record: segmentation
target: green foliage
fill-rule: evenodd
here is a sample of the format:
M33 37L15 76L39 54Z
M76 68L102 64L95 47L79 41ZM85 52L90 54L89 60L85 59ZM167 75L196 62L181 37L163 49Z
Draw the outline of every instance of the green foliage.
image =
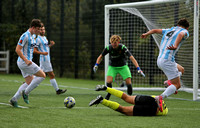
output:
M7 51L5 50L9 50L10 52L10 62L12 65L11 64L10 67L10 71L13 72L18 72L18 70L16 70L16 65L13 65L14 64L12 63L16 63L17 54L15 52L15 48L18 42L18 40L19 36L20 36L18 31L19 29L19 27L17 25L13 24L0 24L0 31L1 29L0 33L1 37L3 40L3 42L1 42L3 45L4 46L0 48L0 50Z

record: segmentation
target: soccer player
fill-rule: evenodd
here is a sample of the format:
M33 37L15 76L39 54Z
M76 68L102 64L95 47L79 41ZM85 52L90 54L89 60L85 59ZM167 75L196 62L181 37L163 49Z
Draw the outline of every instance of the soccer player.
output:
M161 34L163 35L160 47L159 55L157 59L157 64L160 69L164 72L168 79L169 85L165 91L159 96L156 98L162 99L166 98L177 91L181 86L180 77L184 72L184 68L180 65L175 62L175 55L184 41L189 37L189 33L188 30L189 26L189 22L184 18L183 18L178 21L177 26L169 28L170 29L153 29L141 35L141 38L145 38L149 35L156 33L157 34Z
M136 60L127 48L126 46L121 43L120 44L121 37L118 35L112 35L110 39L110 44L107 46L106 47L97 59L96 62L95 66L93 68L94 72L96 72L100 63L105 55L109 53L109 64L107 74L107 86L112 88L112 83L118 73L122 76L123 80L125 80L127 87L127 93L130 95L132 95L131 74L130 70L127 64L127 62L126 55L130 59L137 69L138 71L138 73L140 73L144 75L138 64ZM110 94L108 93L105 98L105 99L109 99L110 98Z
M40 30L40 34L38 36L36 40L36 47L34 49L34 53L39 54L40 54L40 67L50 78L50 82L52 86L53 86L55 90L57 95L61 94L66 92L66 89L62 90L61 88L60 90L56 81L52 66L51 62L50 61L50 49L55 43L54 41L50 41L50 44L48 44L48 41L45 35L45 27L42 23L42 26Z
M23 78L24 76L25 81L19 88L15 95L14 95L10 101L10 104L14 107L18 107L18 103L17 102L20 97L21 93L25 102L25 103L29 104L28 96L31 91L35 88L44 80L46 76L44 72L38 67L38 65L33 62L32 61L33 55L33 51L35 44L34 37L33 39L33 34L34 34L38 35L40 31L41 23L42 22L38 19L33 19L31 22L29 29L24 33L22 35L19 40L15 50L18 56L17 64L19 68L21 71ZM35 77L32 76L34 75Z
M168 111L168 109L164 101L162 101L163 103L163 109L162 113L159 109L158 105L154 96L139 95L131 96L130 96L123 92L112 88L107 87L104 85L97 85L95 90L98 91L104 90L117 97L122 99L126 102L134 105L132 106L122 106L116 102L107 100L105 99L100 95L95 99L90 102L89 105L90 106L101 103L102 104L112 109L128 116L150 116L163 115L167 115Z

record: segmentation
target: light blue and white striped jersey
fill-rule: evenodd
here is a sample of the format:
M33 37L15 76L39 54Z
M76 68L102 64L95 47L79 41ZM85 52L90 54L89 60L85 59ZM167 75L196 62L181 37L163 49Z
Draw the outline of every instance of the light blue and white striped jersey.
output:
M48 55L44 55L40 54L40 61L50 61L50 48L49 47L47 38L45 36L41 36L39 34L36 40L36 46L38 49L38 51L43 52L48 52Z
M181 27L177 26L175 27L174 27L167 29L162 29L162 33L163 35L162 40L160 46L159 58L166 59L174 62L175 60L175 55L184 41L189 37L189 32L185 29ZM183 32L185 36L183 37L176 50L168 50L167 47L175 44L176 39L179 33L180 33Z
M31 34L29 30L26 31L26 32L22 34L18 42L18 45L22 46L22 49L21 50L23 54L28 60L32 61L33 55L34 46L36 45L32 35ZM20 57L19 56L17 61L25 61L21 59L22 58Z

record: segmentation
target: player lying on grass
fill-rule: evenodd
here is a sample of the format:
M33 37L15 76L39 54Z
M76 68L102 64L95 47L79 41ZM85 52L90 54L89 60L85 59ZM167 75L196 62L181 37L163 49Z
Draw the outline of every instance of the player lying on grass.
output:
M113 95L122 99L128 103L133 104L133 106L122 106L116 102L107 100L105 99L100 95L95 99L90 102L89 105L90 106L101 103L102 104L114 110L124 114L128 116L150 116L163 115L167 115L168 111L168 107L167 109L165 102L163 100L159 102L162 102L162 106L159 107L156 100L153 96L140 95L130 96L123 92L109 87L107 87L104 85L97 85L95 90L98 91L104 90L109 93ZM162 107L163 111L161 112L159 108Z
M99 56L96 61L96 63L93 69L95 73L97 71L98 67L98 66L102 60L103 57L109 53L109 64L107 74L107 85L108 87L112 87L112 83L118 73L119 73L126 82L127 88L127 92L130 96L132 94L131 75L130 69L129 68L127 64L127 57L130 59L137 69L139 74L140 72L145 78L145 76L139 66L139 65L136 60L127 48L126 46L121 43L120 44L121 38L119 35L112 35L110 39L110 43L103 51ZM108 93L105 98L108 99L110 98L110 94Z

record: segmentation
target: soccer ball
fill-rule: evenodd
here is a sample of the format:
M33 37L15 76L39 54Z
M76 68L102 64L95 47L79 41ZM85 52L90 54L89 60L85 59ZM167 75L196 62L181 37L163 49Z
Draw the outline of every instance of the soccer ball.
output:
M70 97L66 97L64 100L64 103L65 107L70 108L74 107L75 105L75 99L74 98L69 96Z

